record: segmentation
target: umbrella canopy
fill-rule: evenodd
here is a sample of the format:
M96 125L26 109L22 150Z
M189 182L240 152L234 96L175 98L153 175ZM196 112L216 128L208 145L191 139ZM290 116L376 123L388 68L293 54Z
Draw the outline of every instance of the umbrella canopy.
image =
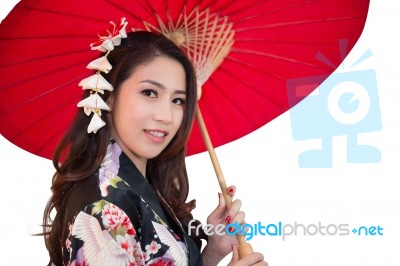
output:
M0 24L0 69L2 76L0 83L0 133L9 140L23 149L46 158L51 158L54 148L63 135L78 109L75 105L81 100L82 91L78 83L93 72L85 69L87 63L99 56L88 48L95 36L109 22L125 17L131 27L138 29L150 28L154 30L165 28L180 31L181 19L197 10L200 14L200 21L207 14L219 18L218 23L228 23L233 31L233 42L226 56L204 84L199 104L212 141L216 147L237 139L264 125L284 112L289 108L286 90L286 80L295 78L330 74L340 64L343 57L338 46L339 40L347 40L347 54L359 38L365 23L369 0L290 0L284 1L240 0L208 1L192 0L100 0L94 1L22 0ZM188 144L188 155L206 151L196 122ZM329 59L330 65L327 60L317 60L316 54L323 55Z

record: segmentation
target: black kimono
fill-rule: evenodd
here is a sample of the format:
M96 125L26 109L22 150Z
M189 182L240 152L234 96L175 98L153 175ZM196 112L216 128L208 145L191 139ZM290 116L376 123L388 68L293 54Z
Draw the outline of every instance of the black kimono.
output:
M69 265L149 265L202 265L202 262L199 249L192 239L188 236L176 217L171 217L170 212L174 216L172 210L165 211L162 206L169 208L165 201L161 197L151 186L131 161L122 151L116 142L109 145L106 156L99 170L99 188L101 192L101 199L88 206L77 215L73 223L69 227L70 235L65 244L64 252L69 256Z

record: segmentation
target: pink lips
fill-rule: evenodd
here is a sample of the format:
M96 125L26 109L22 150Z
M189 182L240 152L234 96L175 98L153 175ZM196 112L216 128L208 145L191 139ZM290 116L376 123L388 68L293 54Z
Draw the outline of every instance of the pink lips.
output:
M168 134L168 132L163 130L154 129L150 129L148 130L144 130L145 135L152 141L158 143L163 143L165 141L166 137ZM161 133L165 135L159 136L156 135ZM157 134L154 134L155 133Z

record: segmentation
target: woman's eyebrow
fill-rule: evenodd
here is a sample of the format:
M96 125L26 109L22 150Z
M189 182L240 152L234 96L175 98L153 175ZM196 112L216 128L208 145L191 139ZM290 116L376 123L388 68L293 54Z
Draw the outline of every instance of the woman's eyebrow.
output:
M139 82L142 83L149 83L158 87L163 90L167 88L162 84L156 81L147 79L148 80L143 80ZM184 90L175 90L174 93L177 94L185 94L186 96L186 91Z

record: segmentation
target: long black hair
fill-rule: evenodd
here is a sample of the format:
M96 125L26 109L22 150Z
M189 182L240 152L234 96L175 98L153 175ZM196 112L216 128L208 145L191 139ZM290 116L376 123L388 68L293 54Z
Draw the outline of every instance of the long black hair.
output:
M179 62L184 69L186 76L186 101L182 123L175 136L164 150L156 157L147 161L146 178L170 205L186 230L188 222L193 219L191 212L195 207L195 200L186 203L189 189L188 179L185 164L185 146L190 133L195 113L196 103L196 78L191 62L181 50L171 41L161 35L144 31L129 33L127 38L122 39L121 45L116 47L107 57L113 68L109 73L103 75L112 85L114 89L113 93L117 95L121 84L134 72L136 67L150 61L159 56L165 56ZM95 134L89 134L85 131L91 119L80 108L69 130L63 138L56 149L53 158L53 164L56 170L52 180L52 194L45 208L43 219L45 242L50 255L51 262L57 265L63 265L62 248L68 236L68 225L85 206L92 203L98 199L96 172L104 158L110 137L110 128L106 126L102 128ZM103 97L104 101L108 99L110 93L106 91ZM199 246L201 241L199 236L193 236ZM55 208L56 212L54 219L51 218L51 213ZM86 91L82 98L88 97L90 92ZM108 126L107 116L102 116Z

